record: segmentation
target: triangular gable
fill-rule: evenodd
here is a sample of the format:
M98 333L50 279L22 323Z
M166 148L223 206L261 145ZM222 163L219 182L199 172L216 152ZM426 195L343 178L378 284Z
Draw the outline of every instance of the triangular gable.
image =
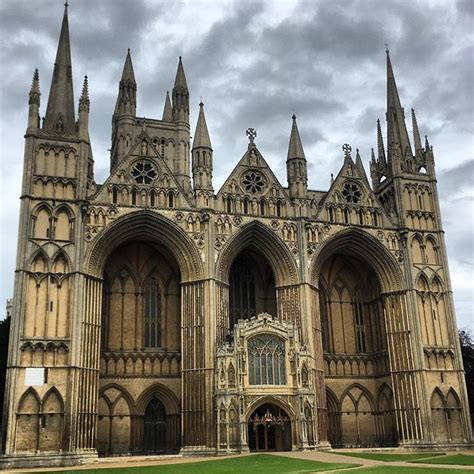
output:
M99 203L110 202L110 186L117 185L122 188L130 186L134 186L139 188L147 186L153 189L158 193L163 192L174 191L177 200L174 207L194 207L192 199L179 183L164 159L160 155L158 150L144 129L137 138L129 151L115 169L101 186L99 191L92 200L92 202ZM143 164L151 166L152 182L138 182L134 176L140 175L141 167L136 165ZM144 174L147 174L145 169ZM149 178L144 177L144 180Z
M288 198L288 194L285 188L281 184L255 145L250 143L246 152L232 171L216 195L218 198L228 194L232 194L245 195L251 197L255 195L259 197L268 198L273 197Z
M393 222L387 214L375 195L371 188L364 170L359 168L353 161L350 155L346 155L343 166L332 183L329 190L319 204L320 209L317 217L335 222L343 222L349 219L349 223L360 224L360 220L367 224L369 223L383 225L393 226ZM374 211L377 215L376 219L382 218L382 221L374 222ZM350 213L356 213L357 217L352 216L351 220ZM340 218L337 217L341 213Z

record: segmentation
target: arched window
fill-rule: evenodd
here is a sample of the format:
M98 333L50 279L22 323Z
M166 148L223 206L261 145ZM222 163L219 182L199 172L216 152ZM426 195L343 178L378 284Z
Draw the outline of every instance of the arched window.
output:
M169 192L168 201L168 206L169 208L173 208L174 204L174 195L173 191L171 191Z
M277 201L276 207L277 217L281 217L281 205L280 201Z
M248 340L249 379L250 385L282 385L286 384L285 356L285 343L283 339L269 334L260 334Z
M360 295L358 292L355 296L353 306L354 304L354 310L355 318L354 325L355 323L356 343L356 352L361 353L366 352L365 327L364 322L363 307Z
M102 302L101 325L101 351L108 351L108 316L109 294L109 288L108 283L104 280L102 291Z
M243 210L244 214L248 214L248 211L249 203L247 198L244 198L243 206Z
M255 283L253 275L245 261L237 260L232 267L230 277L229 311L230 317L230 328L232 329L239 319L248 319L256 314L256 304Z
M262 200L260 202L260 213L263 217L265 214L265 202L266 201Z
M145 322L144 326L145 338L145 348L157 348L161 347L161 294L159 284L155 277L151 277L148 282L145 289L144 316Z
M232 199L229 195L227 198L227 212L230 213L232 212Z
M132 189L132 205L136 205L136 202L137 194L135 189Z
M115 205L117 202L117 189L115 186L112 191L112 200Z
M155 192L153 189L150 194L150 204L153 208L155 205Z
M323 350L330 352L331 351L330 346L330 327L329 323L328 316L327 294L325 289L321 287L319 296L320 310L320 318L321 324L322 340Z

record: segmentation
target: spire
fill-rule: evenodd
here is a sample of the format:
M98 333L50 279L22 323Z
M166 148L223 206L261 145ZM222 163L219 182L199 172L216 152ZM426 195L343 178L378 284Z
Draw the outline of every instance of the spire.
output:
M371 148L371 163L375 164L376 162L376 160L374 150L375 149Z
M172 111L171 101L169 95L169 91L166 92L166 96L165 103L163 113L162 120L165 121L171 122L173 120Z
M358 169L364 178L368 181L367 177L359 151L358 147L356 150L356 159L355 164Z
M129 81L133 83L136 83L135 79L133 67L131 58L130 49L129 47L128 49L126 58L122 75L121 81Z
M430 146L427 135L425 135L425 151L429 151L430 150Z
M293 113L292 118L292 125L288 149L287 160L287 177L290 195L293 198L305 198L307 193L307 164L301 140L298 129L295 115Z
M29 95L29 103L30 105L35 104L39 106L40 104L40 97L41 95L39 85L39 76L38 69L35 69L34 73L31 87Z
M38 69L35 69L32 82L31 88L29 94L29 103L28 122L28 126L27 126L29 130L38 129L40 124L39 110L40 104L40 97L41 95L39 85L39 78Z
M189 123L189 92L187 84L181 57L180 55L174 86L172 93L172 100L173 120L176 121L185 122Z
M415 153L422 149L421 143L421 139L419 130L415 113L415 111L412 107L411 111L412 117L412 125L413 131L414 143Z
M178 89L181 88L187 90L188 90L187 82L186 79L182 62L182 58L183 57L179 56L179 60L177 72L174 85L174 89Z
M81 96L79 100L79 110L78 129L79 137L84 139L90 142L88 129L89 127L89 118L90 102L88 88L88 77L85 75L84 79Z
M88 79L87 74L84 78L81 96L79 102L79 110L80 112L84 110L85 111L89 112L90 101L89 97L88 84Z
M390 58L389 49L386 50L387 62L387 138L388 142L387 144L389 152L394 143L398 143L401 149L402 157L406 156L407 153L411 155L411 149L407 130L404 118L404 111L401 105Z
M383 140L381 128L380 121L381 120L377 119L377 134L378 154L378 160L385 164L386 163L386 159Z
M199 105L200 108L193 142L193 149L200 147L212 148L205 117L204 110L204 105L202 100Z
M128 49L125 61L121 79L119 84L119 88L114 115L129 115L136 116L136 99L137 85L135 79L130 50Z
M305 159L305 156L301 140L298 129L296 119L296 117L293 113L292 120L292 126L288 150L287 160L296 158Z
M44 128L49 131L69 133L75 133L74 99L72 73L70 45L68 21L67 6L66 2L56 57L45 119L44 124Z

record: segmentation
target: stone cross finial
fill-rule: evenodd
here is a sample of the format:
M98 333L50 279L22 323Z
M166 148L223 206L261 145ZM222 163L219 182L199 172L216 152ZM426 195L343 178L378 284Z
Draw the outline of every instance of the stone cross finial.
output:
M257 134L256 130L252 128L248 128L246 131L246 134L249 139L249 141L252 145L253 144L255 139L257 135Z
M351 155L352 148L351 147L349 144L344 144L342 147L345 156L348 157Z

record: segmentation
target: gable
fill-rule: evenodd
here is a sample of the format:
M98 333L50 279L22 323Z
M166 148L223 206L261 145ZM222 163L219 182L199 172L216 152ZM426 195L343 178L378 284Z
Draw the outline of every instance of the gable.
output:
M323 220L334 223L342 223L358 225L366 224L364 225L385 226L392 227L394 224L381 205L371 188L364 171L357 166L349 155L346 155L343 166L332 183L330 188L320 203L320 209L317 217Z
M270 167L254 144L250 143L247 151L240 160L215 196L219 199L224 198L229 195L235 196L246 197L251 200L255 198L263 199L288 198L288 194L276 177Z
M186 193L161 155L146 131L142 131L123 160L119 162L108 178L100 187L97 193L91 200L95 204L142 205L162 207L193 207L192 196ZM173 205L169 206L171 201Z

